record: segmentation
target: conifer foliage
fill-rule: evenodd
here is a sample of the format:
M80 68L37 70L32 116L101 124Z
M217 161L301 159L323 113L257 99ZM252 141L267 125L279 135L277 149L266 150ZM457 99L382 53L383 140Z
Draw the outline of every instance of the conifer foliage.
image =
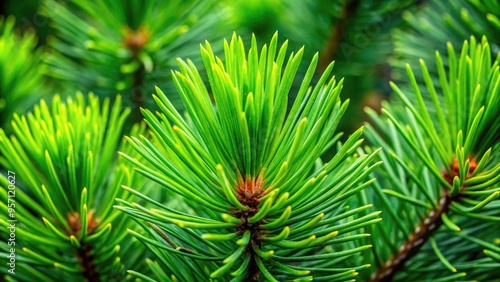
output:
M0 270L2 281L341 281L497 281L500 265L500 58L499 54L500 6L495 0L391 1L357 0L326 1L98 0L41 0L37 16L46 15L50 36L37 42L34 31L48 27L30 25L34 30L21 30L12 17L0 18ZM372 94L374 109L367 109L368 122L364 128L350 128L345 137L338 131L341 121L359 119L348 112L348 94L353 105L363 92ZM379 93L392 89L391 99L377 106ZM277 30L293 40L279 40ZM237 30L228 41L217 40Z
M446 70L440 53L436 53L439 87L438 92L424 61L419 61L423 80L420 87L410 66L406 67L415 103L394 84L390 84L404 107L386 105L383 118L377 117L372 110L371 116L389 140L384 140L372 127L367 131L369 139L378 147L383 147L385 151L379 155L384 163L368 199L386 214L383 224L377 225L372 231L374 243L372 258L375 262L371 281L390 281L394 277L399 281L413 281L420 279L447 281L456 281L460 279L474 279L487 282L497 277L498 261L498 241L500 214L498 197L500 193L500 157L499 153L500 123L498 108L500 101L500 76L498 59L492 60L490 47L485 36L479 44L473 36L469 41L465 41L459 53L455 53L453 46L448 44L448 66ZM426 99L433 101L432 109L424 103Z
M141 186L141 181L133 171L125 165L123 160L117 161L116 148L121 140L121 129L130 110L121 110L121 100L119 95L112 107L108 98L101 103L97 97L91 94L86 98L80 93L62 102L59 96L54 96L51 108L43 100L34 108L33 112L23 116L15 115L12 124L14 134L9 138L0 128L0 148L4 156L0 159L2 166L9 170L8 177L0 177L1 199L0 208L3 214L15 220L15 245L17 254L16 274L9 277L15 281L120 281L126 276L126 269L132 266L140 267L143 256L139 245L127 237L125 229L133 227L120 212L112 208L115 196L128 199L131 195L121 188L122 184ZM3 217L0 221L2 228L1 239L7 238L8 227L12 224ZM2 240L2 257L8 257L4 250L10 250L6 240ZM144 127L135 126L133 132L142 131ZM120 147L126 152L130 147L125 143Z
M277 35L259 50L255 38L247 52L241 39L234 35L230 42L224 42L224 61L213 55L212 46L207 43L200 49L216 107L212 106L209 91L202 81L195 66L189 61L178 60L180 70L173 74L175 83L188 112L188 117L184 118L177 112L163 92L158 89L154 98L162 112L156 115L147 110L143 111L147 123L160 142L157 146L144 137L131 137L129 142L150 164L144 163L124 154L137 168L138 172L159 183L164 188L183 197L194 209L191 213L176 210L130 188L126 188L156 207L149 209L137 204L120 201L118 208L134 217L147 230L147 237L131 230L134 236L154 250L160 265L156 272L156 277L148 278L134 271L132 273L149 281L174 279L190 281L203 281L211 279L242 281L254 280L283 281L292 279L307 280L345 281L357 276L357 271L368 266L352 264L346 268L336 268L337 262L347 260L353 255L371 246L363 244L350 249L343 243L356 241L369 235L362 232L362 228L380 220L376 211L360 218L359 214L371 205L354 208L346 206L346 200L370 184L365 177L377 167L372 163L375 153L347 161L361 143L359 130L352 134L334 157L323 165L314 166L322 153L335 143L334 130L348 104L338 99L343 83L330 76L333 64L328 67L314 87L309 86L318 61L317 55L313 58L290 112L286 114L287 96L302 57L303 49L291 54L286 61L287 42L278 48ZM192 267L203 262L203 267Z
M6 18L0 17L0 99L0 124L5 127L8 127L8 122L12 117L15 110L26 110L35 103L44 95L41 86L43 72L45 67L41 62L41 50L36 49L37 40L33 31L29 30L25 32L22 37L15 29L15 19L11 17Z
M202 40L213 37L225 25L219 9L212 9L216 5L210 1L189 0L161 1L157 0L137 1L126 0L122 1L108 0L95 2L81 1L65 1L43 0L42 11L52 21L58 35L49 42L54 51L45 59L50 69L48 75L54 78L58 85L63 86L65 91L69 89L76 91L89 90L102 97L112 97L118 93L123 95L125 104L133 109L136 121L140 119L139 107L151 107L150 91L157 85L170 84L170 68L174 66L176 57L194 57L197 51L196 47Z
M410 28L406 30L395 30L394 35L394 58L390 61L394 68L392 78L399 83L406 83L406 64L418 64L420 59L424 59L431 75L437 76L437 70L432 50L438 50L444 57L443 64L447 65L446 55L448 42L457 48L472 35L478 38L485 36L489 39L490 50L494 58L500 49L498 37L500 30L500 2L492 0L444 0L442 1L425 1L422 5L421 9L405 11L402 17ZM421 75L417 72L415 77L422 79ZM440 88L439 83L435 87Z

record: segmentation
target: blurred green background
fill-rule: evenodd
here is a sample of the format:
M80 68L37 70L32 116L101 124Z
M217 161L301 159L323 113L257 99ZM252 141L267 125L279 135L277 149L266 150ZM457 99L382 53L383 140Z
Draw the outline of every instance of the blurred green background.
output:
M403 78L404 62L416 63L421 54L432 54L431 49L443 48L446 41L460 42L477 32L479 38L488 27L477 26L491 14L500 13L477 1L443 1L389 0L384 1L366 0L226 0L219 1L103 0L93 2L74 0L3 0L0 5L0 13L3 17L4 27L0 27L0 36L8 21L15 22L14 34L19 42L34 33L36 44L14 52L25 52L18 56L24 65L31 60L32 73L21 72L6 46L0 56L0 78L11 83L0 83L1 124L8 129L8 122L14 112L26 112L32 104L42 97L48 98L56 93L72 95L77 91L111 97L121 93L126 104L133 109L132 121L141 120L140 107L155 108L150 95L158 85L174 100L177 95L170 78L170 69L176 69L176 57L190 58L201 70L202 66L198 53L199 44L207 40L216 48L215 52L222 54L222 38L229 39L234 31L248 42L254 33L259 42L268 42L271 36L278 30L281 42L289 39L289 50L295 51L305 45L305 57L311 58L316 52L320 53L319 74L331 61L335 61L334 73L338 79L345 78L342 98L351 100L347 116L341 125L341 130L348 133L360 126L365 119L363 108L368 105L378 111L381 101L390 96L388 81ZM464 32L447 30L454 20L463 23ZM431 30L433 26L446 33L447 37ZM20 87L15 84L29 84L30 80L36 87ZM298 71L298 82L305 70L305 65ZM181 103L173 103L181 109Z

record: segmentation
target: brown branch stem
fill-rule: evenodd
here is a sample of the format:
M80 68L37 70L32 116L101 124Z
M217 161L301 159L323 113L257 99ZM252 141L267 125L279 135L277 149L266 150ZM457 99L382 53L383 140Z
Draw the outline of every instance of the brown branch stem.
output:
M442 217L443 214L447 214L452 203L461 197L460 193L452 196L448 190L442 189L441 197L437 208L431 210L427 216L419 223L410 236L401 246L397 253L394 255L371 276L368 282L386 282L391 281L393 277L396 273L404 268L406 262L418 253L421 248L428 240L443 224ZM454 177L460 175L458 160L455 158L454 162L450 165L450 171L443 171L443 176L450 185L453 185L453 181ZM467 178L473 173L477 166L474 158L469 156L468 159L471 160Z
M96 267L94 263L94 258L92 254L92 248L91 244L86 243L88 244L84 244L77 250L78 256L78 260L79 260L82 267L82 274L84 278L84 281L89 282L100 282L101 280L98 272Z
M451 204L454 199L447 190L443 190L441 199L440 200L437 209L432 209L426 217L419 223L410 236L401 246L397 253L390 258L387 262L374 273L368 281L371 282L384 282L391 281L394 275L400 270L404 268L406 262L415 255L416 255L421 248L435 232L435 231L439 229L443 223L441 216L447 213Z
M132 30L131 28L127 27L125 30L124 44L126 48L130 50L132 54L131 61L137 61L139 64L138 68L133 72L132 79L132 85L131 92L132 100L136 107L134 110L134 121L137 122L142 119L142 115L139 109L144 106L144 100L143 85L145 78L146 74L146 70L144 65L139 58L139 55L149 41L150 35L149 31L145 27L140 27L136 30Z
M329 64L334 60L335 55L336 55L343 40L346 28L346 23L351 16L355 13L359 4L359 0L354 0L345 2L340 18L332 26L329 33L328 39L322 50L318 66L318 72L324 71Z
M94 262L93 248L92 244L83 242L80 241L80 247L76 251L77 259L82 267L81 271L85 282L100 282L101 280L96 266ZM67 232L68 235L75 235L82 231L81 230L80 214L75 211L73 212L69 212L67 215L70 228ZM98 223L98 219L94 218L94 210L90 210L87 216L87 235L93 234Z
M259 176L255 179L249 176L243 177L240 174L237 188L238 200L249 208L245 211L237 210L235 216L243 222L238 227L238 233L243 234L246 232L250 232L250 241L246 249L246 254L251 259L246 269L247 275L247 281L259 281L260 274L260 270L257 264L258 255L255 253L254 248L261 249L260 233L261 227L261 221L254 223L248 222L248 219L254 216L259 210L258 206L260 202L261 197L264 196L262 176Z

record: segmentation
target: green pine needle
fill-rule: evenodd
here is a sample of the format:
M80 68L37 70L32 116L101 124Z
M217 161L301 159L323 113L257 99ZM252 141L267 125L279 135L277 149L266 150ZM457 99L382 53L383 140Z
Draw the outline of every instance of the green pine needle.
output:
M161 111L155 114L148 110L143 110L144 118L159 142L154 143L145 138L128 138L129 142L148 163L123 155L136 166L138 172L159 183L170 192L179 195L188 203L197 208L189 214L165 206L148 197L141 197L161 209L151 211L138 205L117 207L137 219L156 224L176 245L194 248L188 252L180 252L156 239L133 233L139 239L152 247L194 259L213 260L215 264L205 266L212 278L227 279L231 273L244 280L252 276L273 280L279 277L329 277L339 272L335 270L299 272L297 266L310 267L310 262L320 261L328 269L334 265L332 258L345 258L365 250L369 245L342 251L346 246L336 241L337 235L349 234L378 221L378 213L354 220L361 210L355 210L347 217L339 216L347 199L368 186L363 180L378 164L372 165L374 154L356 159L350 156L360 144L361 130L352 135L331 161L314 171L316 161L329 146L347 104L339 99L343 81L330 76L333 64L326 69L315 86L310 86L318 60L317 54L312 60L291 109L287 112L288 96L303 55L303 48L287 56L287 41L280 48L277 35L259 50L255 37L247 50L241 38L234 35L230 42L224 41L224 61L215 56L208 42L201 46L201 55L210 84L206 87L194 63L178 59L179 71L173 71L173 79L188 114L188 119L176 111L167 96L158 88L154 97ZM164 264L166 275L182 273L189 268L188 263L184 266ZM277 268L277 261L301 261ZM157 253L159 261L166 261L169 255ZM217 262L220 255L225 257L222 263Z

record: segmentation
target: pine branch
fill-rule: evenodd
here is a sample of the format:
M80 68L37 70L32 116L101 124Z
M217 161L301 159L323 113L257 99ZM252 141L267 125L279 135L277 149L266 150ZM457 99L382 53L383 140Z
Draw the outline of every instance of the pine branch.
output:
M226 23L224 10L213 8L218 5L211 1L202 1L196 0L184 1L176 0L165 3L158 0L149 0L134 4L124 1L102 1L97 6L84 1L73 1L72 5L52 0L43 0L41 8L42 13L51 20L57 32L56 38L49 42L53 50L46 60L51 72L47 72L55 83L66 91L73 89L75 91L91 91L101 97L113 97L118 93L123 95L124 102L134 111L133 120L141 120L140 107L154 107L153 101L146 94L157 85L170 80L170 70L175 62L175 58L182 56L193 57L198 51L197 47L204 39L217 38L224 33ZM168 92L173 92L174 87L171 83L166 85ZM181 106L180 102L172 99L177 106ZM103 14L113 15L103 18Z
M355 16L357 8L361 2L358 0L348 0L344 5L340 17L331 26L327 41L324 46L321 55L319 62L318 70L319 72L324 71L329 64L334 60L340 46L344 39L344 34L346 30L346 26L350 18L351 19Z
M124 44L132 54L129 64L133 64L134 63L139 65L133 73L132 76L132 85L131 89L132 91L131 95L136 109L144 108L145 97L145 93L143 93L146 75L146 67L139 57L140 54L146 46L148 42L150 35L148 31L144 27L140 27L137 31L135 31L128 29L125 36L124 40ZM142 116L139 110L135 110L134 113L133 121L138 122L142 120Z
M76 248L77 258L78 261L81 265L81 271L84 281L88 281L97 282L101 281L98 269L94 261L93 248L93 244L80 240L79 241L80 246ZM80 216L78 212L68 213L68 222L71 232L68 232L68 236L74 235L78 236L79 233L81 233L82 226ZM87 236L90 236L94 234L94 231L98 223L93 217L94 212L91 210L88 215L87 232Z
M37 39L33 31L29 30L25 31L24 34L17 34L14 28L15 24L15 18L11 17L5 18L0 15L0 74L2 74L0 82L0 121L4 129L10 131L10 125L7 121L11 120L15 111L27 111L35 102L46 94L43 85L43 74L45 70L45 66L41 63L42 55L41 50L36 48Z
M92 254L91 255L93 246L90 244L84 243L82 247L78 249L77 254L78 252L78 259L82 266L82 275L85 281L99 282L101 281L100 276L94 262L94 258Z
M436 203L426 216L419 222L411 234L399 248L397 253L395 254L373 274L368 281L373 282L379 281L386 282L392 281L395 274L399 271L404 270L406 263L416 255L427 241L439 230L443 223L443 216L447 217L451 206L454 201L458 201L460 197L464 197L460 193L455 195L451 195L450 190L441 188L441 196L438 203ZM458 164L456 159L450 170L453 174L450 174L446 169L442 175L447 181L450 186L453 186L453 179L460 176ZM470 164L468 175L469 176L473 173L477 165L473 160Z
M386 210L391 220L373 232L376 243L373 256L379 262L379 266L368 281L390 281L394 278L411 280L435 259L452 273L447 279L454 279L468 275L475 277L490 277L488 273L472 270L464 271L466 266L459 267L459 261L481 264L485 268L495 266L484 261L478 262L482 246L490 253L494 248L487 243L491 238L489 232L500 218L498 212L493 212L498 202L500 178L495 176L500 169L498 153L492 156L492 150L496 150L499 140L497 132L500 120L492 109L500 102L498 85L500 78L498 60L492 61L486 37L478 44L472 36L470 43L465 41L460 54L456 55L452 45L448 43L449 59L449 69L445 69L440 54L436 54L442 98L439 96L424 62L419 62L427 92L421 91L411 67L407 66L408 75L416 102L412 102L395 84L390 85L405 107L385 103L383 113L387 119L383 120L372 111L367 112L388 139L384 140L375 129L368 125L368 137L374 143L387 149L388 155L380 154L384 161L382 181L373 186L374 196L380 199L376 207ZM477 245L467 251L455 244L451 246L446 257L440 250L440 245L447 244L446 240L432 239L449 230L448 239L474 233L475 239L469 239ZM420 275L418 279L446 278L446 274L436 272L436 268L427 271L427 276ZM435 111L430 111L424 101L424 93L433 104ZM468 223L472 219L479 220L474 226ZM432 248L426 248L427 241L431 241ZM478 85L490 85L482 89ZM391 203L387 196L395 198ZM392 188L383 191L383 186ZM420 254L429 251L433 254ZM418 223L413 224L414 217ZM382 242L389 245L385 248ZM456 260L457 266L451 259Z
M357 271L369 267L348 259L371 246L356 242L368 236L359 229L379 221L377 212L360 216L370 205L352 210L345 207L345 201L369 185L362 180L379 164L370 164L376 153L357 158L349 157L360 144L361 129L354 133L339 149L339 153L328 163L313 170L318 159L332 144L332 134L347 106L338 99L342 83L328 77L333 65L329 66L316 86L308 90L318 62L318 55L313 58L294 104L287 116L287 98L302 57L303 49L290 55L290 59L285 63L287 42L279 48L277 35L259 52L255 36L248 51L244 47L243 40L235 35L230 42L224 42L225 63L216 57L210 44L206 43L201 50L216 108L212 104L212 99L195 66L189 61L178 60L180 71L174 72L174 79L189 116L186 121L173 107L166 95L159 88L154 98L163 114L158 116L147 110L143 111L146 122L160 142L156 144L143 137L129 139L131 145L147 160L147 164L123 154L143 174L179 196L194 208L187 212L169 207L131 188L127 189L158 209L149 209L122 201L118 208L137 220L149 235L130 232L155 253L164 270L156 272L156 277L173 277L186 280L229 279L256 281L266 280L277 281L295 278L340 281L357 276ZM334 267L337 260L344 260L347 266L344 270ZM203 262L203 268L193 272L191 265ZM181 251L182 246L189 246L190 252ZM138 272L130 272L138 277L145 278Z
M392 281L395 274L399 271L404 270L405 264L419 252L422 247L441 226L443 223L442 218L443 214L447 214L453 199L453 198L446 189L442 191L442 196L436 209L432 209L422 220L413 231L411 236L402 244L397 253L384 264L372 275L368 281L373 282L379 281L384 282Z
M418 11L407 11L402 14L408 28L395 31L393 36L394 46L394 55L390 63L393 67L392 78L401 87L405 87L406 79L406 64L417 64L421 58L425 61L432 77L437 77L437 70L433 53L427 50L436 50L444 55L447 51L446 47L448 42L455 46L460 46L464 40L472 36L479 38L486 36L489 40L493 57L495 57L500 44L497 34L500 30L500 6L496 1L450 0L443 1L420 1ZM420 73L415 73L416 79L422 79ZM432 103L428 100L428 106L432 108ZM444 65L448 63L444 57ZM412 95L410 90L407 95ZM435 87L440 88L439 83Z
M7 176L0 175L0 196L3 204L8 202L7 186L16 191L15 216L19 218L16 236L17 252L21 258L18 262L19 267L27 270L24 274L29 281L36 280L40 272L44 272L43 280L54 281L64 277L72 280L101 281L125 277L124 268L133 264L142 268L143 248L125 235L125 227L134 228L134 224L112 207L115 197L130 199L130 194L121 188L121 183L136 184L143 182L122 160L118 160L115 151L118 147L122 128L129 110L121 111L121 97L117 97L111 109L109 98L102 101L90 94L87 102L81 93L64 102L56 94L50 108L43 100L34 108L33 112L21 117L15 115L12 122L14 134L9 139L0 128L0 148L5 157L0 159L2 166L14 173L19 182L8 182ZM145 131L145 125L132 127L133 135ZM121 253L134 245L135 255ZM131 150L125 142L120 148L125 151ZM7 205L0 204L1 211L7 213ZM8 221L0 220L2 227L8 226ZM2 246L2 256L7 250ZM2 234L7 228L2 228Z

